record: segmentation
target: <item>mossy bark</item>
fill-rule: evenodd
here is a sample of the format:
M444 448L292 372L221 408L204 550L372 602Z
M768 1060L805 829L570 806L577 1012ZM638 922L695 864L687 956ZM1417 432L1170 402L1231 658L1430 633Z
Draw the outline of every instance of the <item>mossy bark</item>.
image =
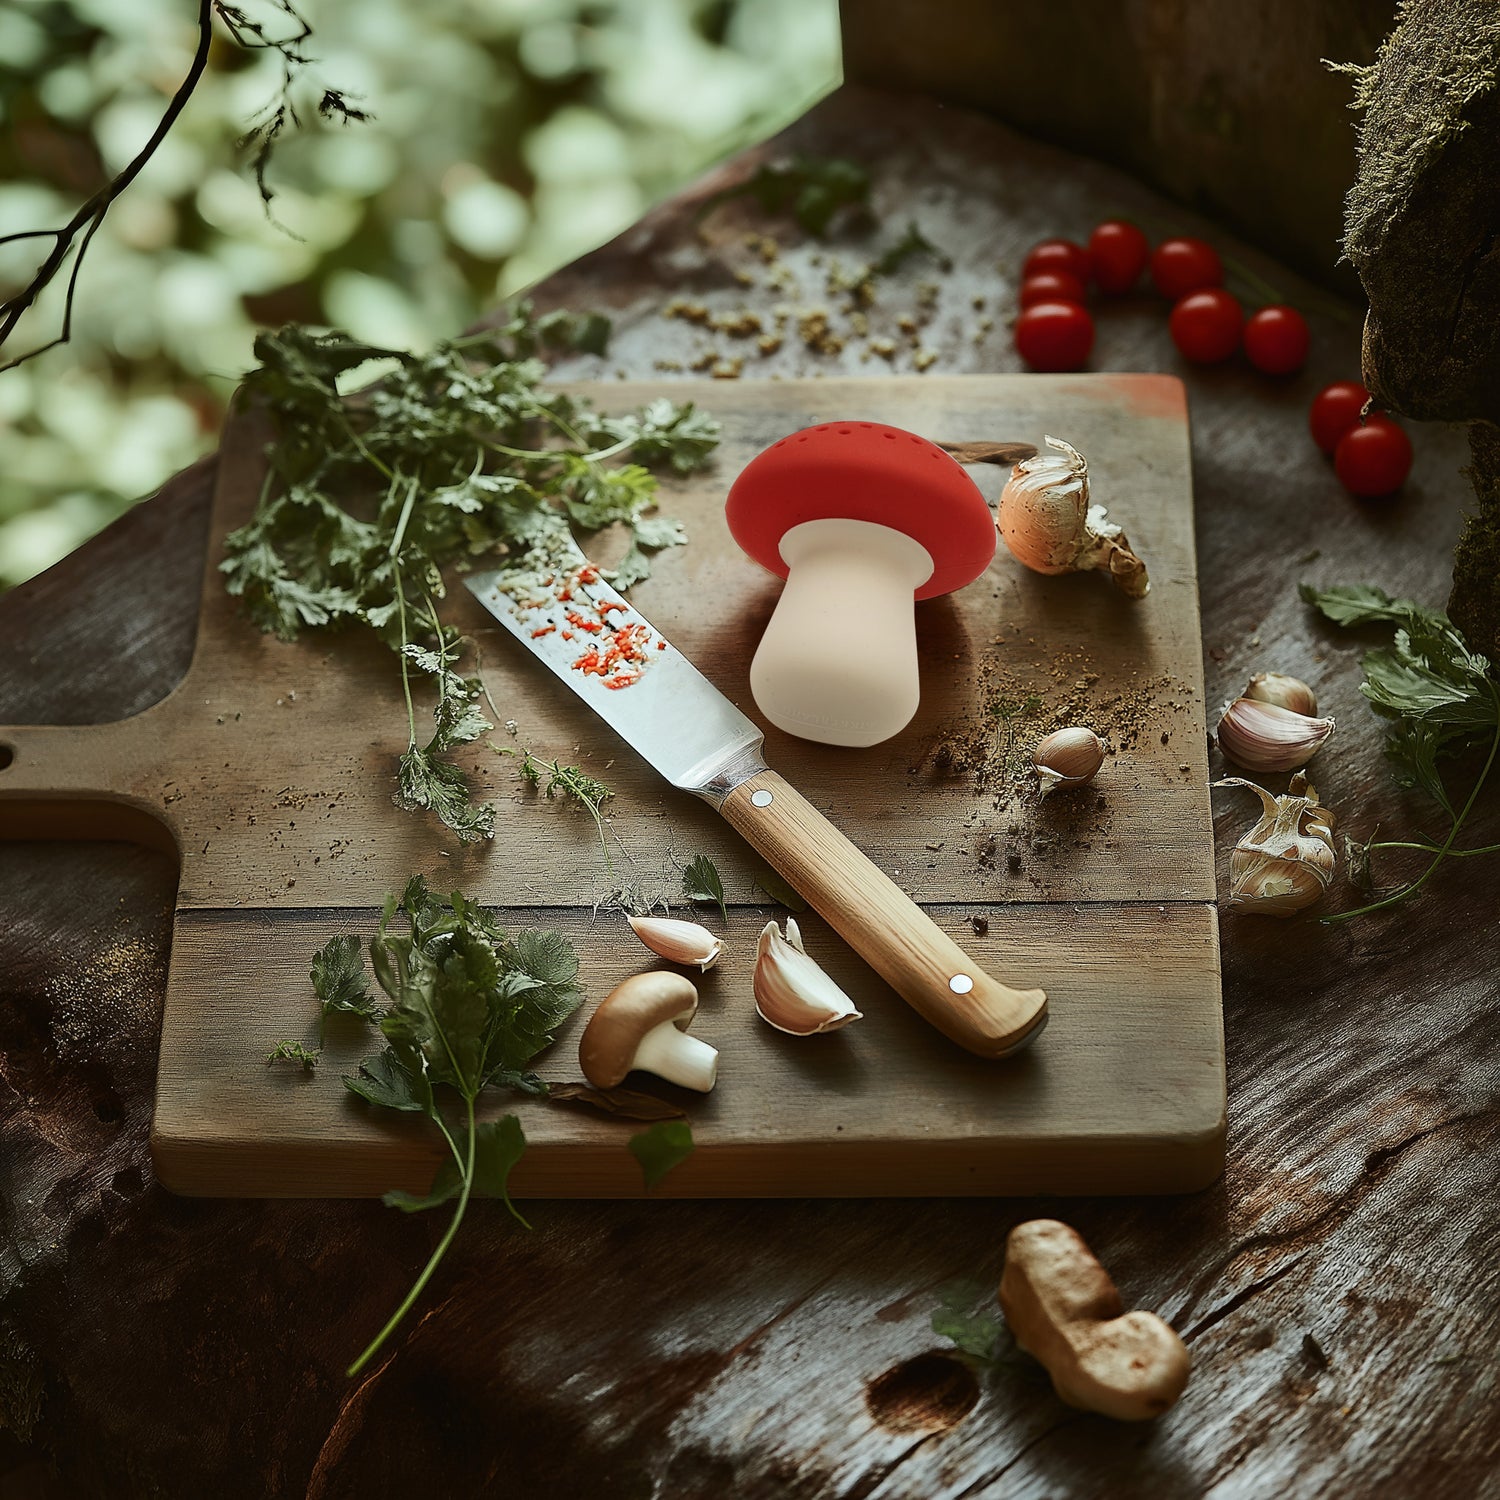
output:
M1359 69L1356 107L1364 110L1356 178L1346 205L1345 247L1370 300L1363 347L1364 382L1383 404L1416 419L1472 422L1473 481L1478 501L1458 547L1450 613L1477 648L1494 654L1500 638L1500 391L1500 5L1494 0L1404 0L1395 29L1371 69Z

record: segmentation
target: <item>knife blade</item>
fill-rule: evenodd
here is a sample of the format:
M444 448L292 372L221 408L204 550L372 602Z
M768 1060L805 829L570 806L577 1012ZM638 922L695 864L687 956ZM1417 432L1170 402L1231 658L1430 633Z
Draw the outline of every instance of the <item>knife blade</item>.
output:
M1031 1042L1047 1022L1047 997L1041 989L1014 990L987 974L872 862L763 761L763 732L606 581L572 543L558 543L540 564L468 575L466 585L489 613L672 785L708 801L917 1012L956 1043L981 1057L1002 1058Z

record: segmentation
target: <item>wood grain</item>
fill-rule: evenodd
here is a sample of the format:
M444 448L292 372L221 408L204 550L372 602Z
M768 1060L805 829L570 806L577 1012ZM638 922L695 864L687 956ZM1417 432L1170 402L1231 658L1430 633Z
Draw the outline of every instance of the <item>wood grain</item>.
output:
M1147 1096L1182 1095L1132 1115L1114 1146L1096 1151L1098 1120L1073 1089L1020 1090L971 1074L951 1044L887 1043L920 1066L892 1089L879 1067L844 1070L868 1046L823 1037L788 1054L756 1039L744 1064L729 1049L705 1124L709 1146L658 1190L667 1195L880 1192L914 1127L964 1110L974 1127L927 1136L913 1181L934 1192L1192 1190L1211 1177L1223 1140L1217 968L1202 946L1214 915L1185 409L1180 382L1159 376L994 377L677 388L719 414L725 433L717 468L669 493L696 540L665 556L635 599L647 617L749 712L748 669L776 584L734 547L721 515L726 482L757 452L793 428L849 412L940 433L1065 431L1091 455L1096 492L1110 494L1153 560L1153 594L1133 605L1096 578L1039 579L1003 553L979 584L924 608L925 704L907 732L864 753L768 734L767 752L828 810L790 798L823 833L790 877L826 915L854 893L847 828L874 862L859 920L840 927L910 1002L957 1043L990 1058L1024 1041L1044 1000L1024 961L995 943L957 944L958 904L1012 895L1015 871L993 857L1002 826L1058 851L1056 881L1027 883L1020 906L1056 913L1059 899L1095 901L1104 928L1140 899L1183 908L1183 922L1153 928L1153 943L1183 970L1169 1011L1154 967L1120 940L1112 948L1116 984L1102 992L1067 965L1057 1001L1075 1020L1040 1037L1047 1073L1087 1076L1097 1046L1125 1049ZM280 643L249 628L224 590L217 563L224 534L245 520L262 488L267 425L253 410L231 417L221 450L196 649L184 679L154 706L116 724L0 728L14 758L0 782L0 836L142 837L179 853L178 926L168 978L152 1147L159 1180L187 1193L380 1193L432 1153L351 1107L332 1070L289 1091L285 1075L246 1065L288 1037L308 1040L310 956L336 929L362 922L415 871L530 921L572 929L612 882L589 819L504 783L511 763L473 746L467 764L499 798L494 841L467 846L435 822L391 806L391 774L406 737L398 677L386 648L349 636ZM452 623L477 642L488 697L541 759L578 760L617 787L609 836L635 876L676 897L678 849L707 850L723 869L734 910L725 941L745 956L770 912L757 904L756 859L705 807L668 786L629 750L588 751L609 733L457 588L447 601ZM995 675L1013 692L1034 680L1037 702L1060 692L1112 742L1113 758L1092 789L1039 804L1015 726L988 719ZM532 1149L515 1185L520 1195L632 1194L640 1182L613 1123L547 1110L527 1116ZM932 772L931 744L976 735L1009 779ZM591 927L582 946L596 995L624 976L617 932L599 942ZM628 409L669 388L633 382L572 387L603 405ZM890 997L862 965L849 992L866 1011ZM1148 730L1120 709L1129 683L1153 711ZM746 1029L757 1031L746 974L734 1002ZM979 962L968 998L945 988L970 962ZM845 1131L851 1091L873 1129ZM1026 1101L1023 1112L990 1108L995 1088ZM787 843L763 837L759 848L775 868ZM751 1096L778 1100L783 1112L761 1117ZM1175 1053L1183 1022L1202 1046ZM318 910L321 932L286 920ZM727 824L750 832L737 799ZM937 905L938 926L910 903Z
M966 1055L924 1023L814 916L800 917L808 950L860 1004L865 1019L824 1037L794 1038L771 1030L754 1015L750 934L778 913L773 906L736 911L734 925L744 936L698 984L702 1000L692 1033L721 1051L718 1085L703 1098L647 1079L643 1085L689 1108L697 1147L652 1196L932 1195L1113 1189L1128 1180L1138 1192L1181 1191L1205 1186L1223 1165L1222 1031L1214 994L1218 967L1215 913L1205 904L1165 906L964 908L990 925L985 939L949 908L930 909L949 937L968 925L965 946L978 960L997 967L1000 953L1025 980L1063 996L1041 1045L1001 1062ZM158 1178L173 1190L213 1196L379 1194L395 1185L425 1191L442 1157L429 1126L366 1109L336 1083L373 1049L365 1027L333 1025L318 1075L258 1066L282 1033L316 1042L315 1010L302 996L311 953L336 931L373 932L375 912L180 912L171 956L173 973L193 976L192 1005L170 1009L152 1131ZM532 1100L487 1099L489 1114L516 1112L531 1145L511 1181L517 1197L643 1196L640 1169L623 1144L640 1126ZM622 920L542 907L505 914L515 928L547 924L575 942L593 998L648 965ZM576 1081L580 1014L541 1062L543 1078ZM1115 1082L1122 1075L1138 1081L1124 1106ZM297 996L288 1012L267 999Z
M1193 1196L936 1200L556 1202L529 1206L527 1234L495 1203L477 1203L394 1358L352 1390L342 1370L405 1293L441 1227L364 1200L188 1200L155 1184L148 1146L175 875L171 862L125 844L0 844L0 1459L0 1491L49 1500L260 1500L269 1496L670 1494L680 1500L1056 1500L1489 1499L1500 1467L1500 1224L1494 890L1479 860L1440 870L1420 903L1336 928L1235 917L1222 924L1230 1144L1225 1177ZM1311 618L1292 586L1367 581L1435 604L1446 595L1466 458L1461 436L1418 424L1415 469L1401 497L1377 510L1351 505L1302 434L1310 394L1359 370L1358 308L1329 309L1286 267L1127 178L949 107L845 90L764 153L751 154L539 289L542 305L609 306L616 330L608 361L576 359L567 372L589 380L699 357L706 335L660 313L687 290L718 312L771 311L785 293L733 282L746 232L778 234L784 268L821 288L823 247L732 205L701 219L700 200L773 154L850 155L870 162L885 230L840 252L879 252L911 218L952 258L922 337L947 373L1016 369L1003 321L980 338L973 298L1003 314L1030 244L1113 216L1209 238L1309 312L1314 354L1303 375L1272 384L1242 366L1188 372L1209 704L1234 696L1253 670L1287 670L1311 682L1340 725L1319 759L1318 785L1352 833L1431 828L1428 804L1394 786L1381 755L1382 724L1358 696L1360 642ZM191 654L211 498L204 475L187 475L55 570L0 600L0 720L51 724L120 718L165 694ZM991 1303L1008 1228L1036 1216L1062 1217L1084 1235L1131 1304L1165 1315L1186 1338L1195 1368L1180 1405L1144 1431L1064 1409L1040 1369L1001 1343L997 1364L971 1369L930 1321L950 1295ZM1159 304L1144 296L1100 305L1094 362L1101 369L1177 369ZM1056 885L1073 849L1043 858L1018 839L1022 873L1008 875L1003 821L996 876L973 876L960 900ZM792 338L747 374L870 373L857 348L816 355ZM1487 795L1475 809L1473 843L1500 842L1500 804ZM1219 862L1249 823L1229 799L1217 811ZM1100 1056L1096 1074L1132 1106L1142 1091ZM916 844L902 871L947 862ZM805 791L816 782L782 756L776 763ZM892 317L908 304L894 286L881 293Z
M762 772L733 789L720 809L726 819L899 995L943 1034L979 1057L1000 1058L1035 1039L1048 1017L1045 991L1012 989L985 972L847 839L774 771Z

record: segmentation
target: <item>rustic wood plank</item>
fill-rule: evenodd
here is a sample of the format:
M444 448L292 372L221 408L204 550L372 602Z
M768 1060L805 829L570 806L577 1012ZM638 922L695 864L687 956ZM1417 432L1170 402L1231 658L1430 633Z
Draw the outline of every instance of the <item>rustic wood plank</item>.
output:
M865 1011L864 1020L822 1038L790 1038L762 1024L754 1012L750 934L778 913L773 906L734 912L742 939L697 983L703 1000L692 1033L721 1051L718 1085L703 1098L645 1078L642 1085L687 1108L699 1148L655 1190L655 1196L932 1195L1009 1192L1186 1191L1206 1185L1222 1168L1223 1086L1216 919L1208 906L1173 905L930 908L931 915L981 962L996 968L1000 958L1060 998L1042 1043L1002 1063L963 1054L906 1007L815 915L800 918L809 949ZM360 1106L337 1081L376 1048L364 1026L331 1024L317 1075L256 1066L283 1036L316 1043L316 1006L305 978L313 951L340 929L370 934L375 913L339 911L179 913L172 968L191 977L191 1004L170 1003L157 1096L152 1149L159 1179L177 1191L208 1195L378 1195L395 1185L426 1192L442 1154L427 1122L398 1120ZM518 1197L640 1196L641 1173L623 1143L639 1125L509 1096L486 1101L489 1116L515 1111L531 1144L511 1182ZM548 924L574 941L594 999L648 964L620 917L536 907L502 913L510 928ZM549 1081L577 1080L581 1014L571 1020L538 1069Z
M535 1233L516 1231L499 1204L478 1205L408 1342L352 1393L341 1370L403 1293L433 1243L435 1227L364 1202L194 1202L154 1186L147 1149L171 871L122 846L0 846L0 1026L2 1385L29 1436L27 1481L55 1496L375 1494L412 1486L451 1493L667 1493L679 1496L1215 1496L1215 1500L1380 1495L1466 1500L1492 1493L1498 1461L1495 1151L1494 888L1475 868L1443 870L1421 904L1342 929L1234 918L1223 929L1231 1143L1224 1181L1185 1199L551 1204L534 1208ZM1265 666L1306 676L1341 722L1318 763L1319 783L1352 832L1424 826L1425 808L1394 790L1379 754L1380 726L1356 695L1358 645L1308 619L1291 583L1369 581L1437 603L1445 595L1465 458L1461 441L1440 429L1416 429L1417 467L1401 499L1377 511L1351 505L1301 435L1309 393L1358 369L1358 323L1316 311L1310 369L1281 386L1234 367L1189 375L1210 704ZM876 206L898 228L910 213L956 262L941 282L933 344L946 371L1015 368L1002 328L975 342L973 295L1002 307L1027 244L1119 212L1209 236L1298 302L1308 289L1274 263L1118 175L950 109L850 91L822 106L775 148L854 153L876 164ZM1037 1367L1007 1360L967 1385L928 1319L954 1278L994 1282L1007 1228L1042 1212L1078 1226L1133 1304L1162 1312L1183 1332L1198 1364L1181 1405L1147 1430L1124 1429L1061 1408ZM692 192L543 288L545 299L615 306L619 330L608 362L574 362L574 376L593 379L701 350L660 308L685 290L707 291L720 310L772 306L779 293L739 288L722 259L763 222L733 207L698 225ZM200 560L185 534L155 558L123 532L122 555L105 571L77 558L0 602L0 704L26 698L33 723L83 711L72 678L26 665L148 577L153 621L175 567L196 596ZM52 978L88 976L121 939L159 955L128 1012L102 1002L62 1055ZM1142 297L1102 313L1098 367L1175 369L1159 307ZM814 354L793 342L755 368L794 375L859 357ZM165 631L137 666L165 692L182 668ZM1220 860L1247 823L1241 806L1218 809ZM812 286L816 246L784 243L781 257ZM1492 797L1472 830L1476 844L1500 840ZM128 712L99 682L100 719ZM752 155L703 188L750 170Z
M670 484L663 506L686 521L694 543L667 553L633 597L645 616L731 697L749 707L748 668L779 584L735 547L721 516L727 483L763 447L795 428L851 411L927 431L978 431L993 423L1039 438L1048 423L1067 430L1094 464L1094 495L1129 521L1154 573L1152 595L1135 605L1092 576L1049 579L1028 573L1002 549L981 581L919 610L919 642L928 663L922 708L901 735L861 753L768 733L767 760L861 844L879 866L928 900L958 900L984 889L1017 900L1209 900L1215 892L1207 832L1206 763L1187 439L1180 384L1163 377L1014 377L726 384L600 383L575 389L626 410L667 389L713 407L726 424L719 460L707 474ZM84 800L70 820L84 833L118 821L98 796L164 823L181 854L183 907L375 905L443 850L444 878L501 905L569 905L606 894L612 875L601 866L593 826L560 803L538 816L509 762L475 746L465 759L484 791L500 799L496 840L467 846L431 819L402 817L389 804L395 760L407 741L400 681L385 646L353 635L283 643L250 628L223 587L217 564L222 536L247 517L261 489L267 431L256 419L228 424L195 656L181 685L140 715L92 730L0 728L15 757L0 785L0 820L20 818L16 802L45 802L45 816L26 814L29 837L59 815L58 800ZM523 741L541 757L577 761L616 787L611 835L642 871L671 870L673 849L704 850L722 862L733 899L751 899L755 864L712 811L668 787L575 703L459 588L444 608L450 622L479 643L479 666L498 714L515 716ZM1090 792L1037 808L1023 750L1058 720L1090 723L1110 742L1110 764ZM1031 697L1040 707L1004 721L994 713ZM982 487L997 495L1004 472L977 472Z

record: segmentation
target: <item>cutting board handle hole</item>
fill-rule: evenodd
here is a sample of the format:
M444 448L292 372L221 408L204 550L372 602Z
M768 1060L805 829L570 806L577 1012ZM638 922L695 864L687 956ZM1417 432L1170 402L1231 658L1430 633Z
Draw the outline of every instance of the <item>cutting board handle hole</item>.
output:
M15 757L14 747L0 741L0 771L4 771L13 764Z

